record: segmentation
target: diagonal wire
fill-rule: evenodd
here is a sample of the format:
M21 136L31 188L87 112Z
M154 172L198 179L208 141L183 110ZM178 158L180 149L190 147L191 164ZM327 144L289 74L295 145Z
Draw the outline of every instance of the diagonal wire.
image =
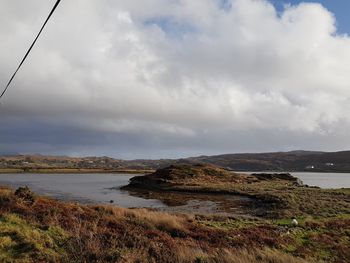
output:
M15 77L17 73L28 56L38 39L46 25L49 20L54 12L61 1L62 0L57 0L55 4L47 18L40 30L35 39L28 50L18 67L10 79L0 96L0 99L4 96L11 83Z

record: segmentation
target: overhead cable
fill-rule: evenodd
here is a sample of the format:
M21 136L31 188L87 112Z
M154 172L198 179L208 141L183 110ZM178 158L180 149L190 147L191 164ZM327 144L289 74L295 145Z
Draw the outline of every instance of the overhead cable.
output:
M40 30L35 39L28 50L24 57L20 63L18 67L14 73L5 87L3 91L0 96L0 99L4 96L9 87L11 83L15 77L17 73L27 58L31 51L38 39L46 25L55 11L61 1L62 0L57 0L54 6L48 16L46 20Z

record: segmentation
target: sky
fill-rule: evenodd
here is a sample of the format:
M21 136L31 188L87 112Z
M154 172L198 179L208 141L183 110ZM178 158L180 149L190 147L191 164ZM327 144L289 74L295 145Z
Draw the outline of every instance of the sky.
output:
M313 1L255 0L110 0L83 0L63 1L0 104L0 153L33 153L76 156L105 155L124 159L147 158L170 158L227 153L303 150L337 151L350 149L350 73L350 18L347 13L350 7L350 2L346 0ZM31 0L0 0L0 85L4 86L17 66L53 5L55 1Z
M336 16L336 20L337 32L341 34L349 34L350 30L350 17L348 13L348 10L350 10L350 1L346 0L323 0L319 1L315 0L311 1L310 0L306 1L298 0L271 0L270 2L275 6L278 11L283 11L283 7L286 5L296 5L304 2L305 3L317 3L321 4L330 12L334 15Z

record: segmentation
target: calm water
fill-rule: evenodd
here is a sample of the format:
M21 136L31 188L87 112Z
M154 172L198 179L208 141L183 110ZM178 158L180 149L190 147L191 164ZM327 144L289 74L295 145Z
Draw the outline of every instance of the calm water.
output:
M132 196L127 192L119 189L120 187L128 184L130 178L135 175L111 174L0 174L0 185L5 185L13 188L17 188L20 186L27 186L37 193L43 195L47 195L58 199L76 201L84 203L109 203L112 199L116 205L126 207L148 207L161 208L166 206L161 201L154 199L148 199Z
M15 189L21 186L27 186L37 194L49 196L62 200L71 201L76 201L81 203L110 204L113 199L113 205L124 207L139 207L156 208L161 210L179 212L214 213L228 213L237 215L246 213L242 207L243 205L251 201L250 199L236 196L220 196L200 194L196 195L181 193L164 193L144 191L126 191L119 189L129 183L129 179L136 175L116 174L0 174L0 185L9 186Z
M206 207L210 210L217 209L223 201L214 196L207 195L203 196L197 195L191 195L187 196L183 194L171 193L157 194L150 192L143 194L120 190L120 187L128 184L130 178L135 175L111 174L0 174L0 185L5 185L14 188L27 185L35 192L42 195L47 195L58 199L65 200L76 201L84 203L100 203L109 204L112 199L113 204L124 207L144 207L157 208L167 210L170 206L177 207L184 211ZM324 188L350 188L350 174L341 173L293 173L293 175L301 179L306 184L313 186L318 186ZM240 197L231 197L225 197L225 203L227 200L231 203L230 207L240 208L241 202L249 202L249 200L245 200ZM183 198L183 203L179 204L171 205L172 201Z
M303 181L303 183L312 186L318 186L322 188L350 188L350 173L321 173L299 172L295 172L297 173L292 173L293 176L297 177Z

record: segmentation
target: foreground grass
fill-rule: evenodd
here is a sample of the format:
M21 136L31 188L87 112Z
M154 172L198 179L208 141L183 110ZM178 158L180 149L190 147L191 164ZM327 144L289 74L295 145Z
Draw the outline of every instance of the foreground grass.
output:
M343 214L335 217L323 218L315 218L311 217L303 218L298 218L299 227L290 227L290 219L266 220L227 219L223 221L214 221L202 220L198 222L212 228L224 230L228 232L235 232L235 243L243 243L248 242L246 238L252 235L256 235L260 231L265 231L269 227L274 230L276 226L280 232L280 236L288 241L284 243L278 248L282 251L311 261L320 262L347 262L350 257L350 215Z
M347 262L350 257L350 215L345 214L332 217L316 218L312 217L298 218L301 226L294 228L289 227L290 218L276 220L264 219L247 219L209 216L175 215L142 209L127 209L104 206L86 206L70 203L65 203L41 197L32 198L29 194L16 194L7 188L0 188L0 262L185 262L201 263L218 262L274 262L278 263L319 262Z
M34 258L36 258L47 261L55 261L67 257L65 251L61 247L61 246L67 238L65 231L58 227L50 227L40 228L30 224L15 214L5 214L0 219L0 262L10 262L13 260L20 259L24 261L30 261Z

